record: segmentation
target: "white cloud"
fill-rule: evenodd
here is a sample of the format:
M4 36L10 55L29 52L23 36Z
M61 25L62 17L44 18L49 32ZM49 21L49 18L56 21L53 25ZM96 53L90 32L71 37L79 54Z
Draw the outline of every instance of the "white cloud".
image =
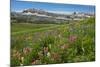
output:
M70 12L62 11L47 11L49 12L59 14L68 14L66 15L70 14L69 15L73 13L74 12Z

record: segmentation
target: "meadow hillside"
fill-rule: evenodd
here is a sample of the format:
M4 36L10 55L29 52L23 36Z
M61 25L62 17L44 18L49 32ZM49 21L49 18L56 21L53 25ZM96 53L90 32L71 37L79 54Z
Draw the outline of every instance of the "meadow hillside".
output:
M63 24L42 24L24 23L11 23L11 66L29 65L33 65L48 64L68 63L78 62L82 62L95 61L95 18L93 17L79 21L71 22Z

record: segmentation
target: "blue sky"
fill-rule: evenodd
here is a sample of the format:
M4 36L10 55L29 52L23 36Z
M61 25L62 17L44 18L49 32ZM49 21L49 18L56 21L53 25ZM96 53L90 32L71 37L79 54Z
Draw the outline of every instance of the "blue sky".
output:
M31 2L21 1L11 0L11 11L22 11L23 9L27 9L32 8L41 9L51 12L61 13L65 13L78 12L92 13L96 12L95 11L95 6L85 5L81 5L67 4L60 4L54 3L56 4L52 3L43 3L35 2Z

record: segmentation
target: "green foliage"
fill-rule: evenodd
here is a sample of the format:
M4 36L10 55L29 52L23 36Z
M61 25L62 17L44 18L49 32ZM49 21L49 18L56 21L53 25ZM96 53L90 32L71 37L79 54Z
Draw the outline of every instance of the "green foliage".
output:
M44 38L40 41L40 44L44 47L48 47L50 43L51 44L54 44L55 38L52 36L48 36Z
M15 66L19 66L20 65L20 61L16 58L11 58L11 65L12 67Z

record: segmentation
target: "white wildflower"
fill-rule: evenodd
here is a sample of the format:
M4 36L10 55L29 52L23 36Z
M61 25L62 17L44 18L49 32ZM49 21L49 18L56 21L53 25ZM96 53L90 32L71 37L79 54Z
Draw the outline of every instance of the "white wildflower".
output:
M51 56L50 52L48 52L47 55L49 58Z

